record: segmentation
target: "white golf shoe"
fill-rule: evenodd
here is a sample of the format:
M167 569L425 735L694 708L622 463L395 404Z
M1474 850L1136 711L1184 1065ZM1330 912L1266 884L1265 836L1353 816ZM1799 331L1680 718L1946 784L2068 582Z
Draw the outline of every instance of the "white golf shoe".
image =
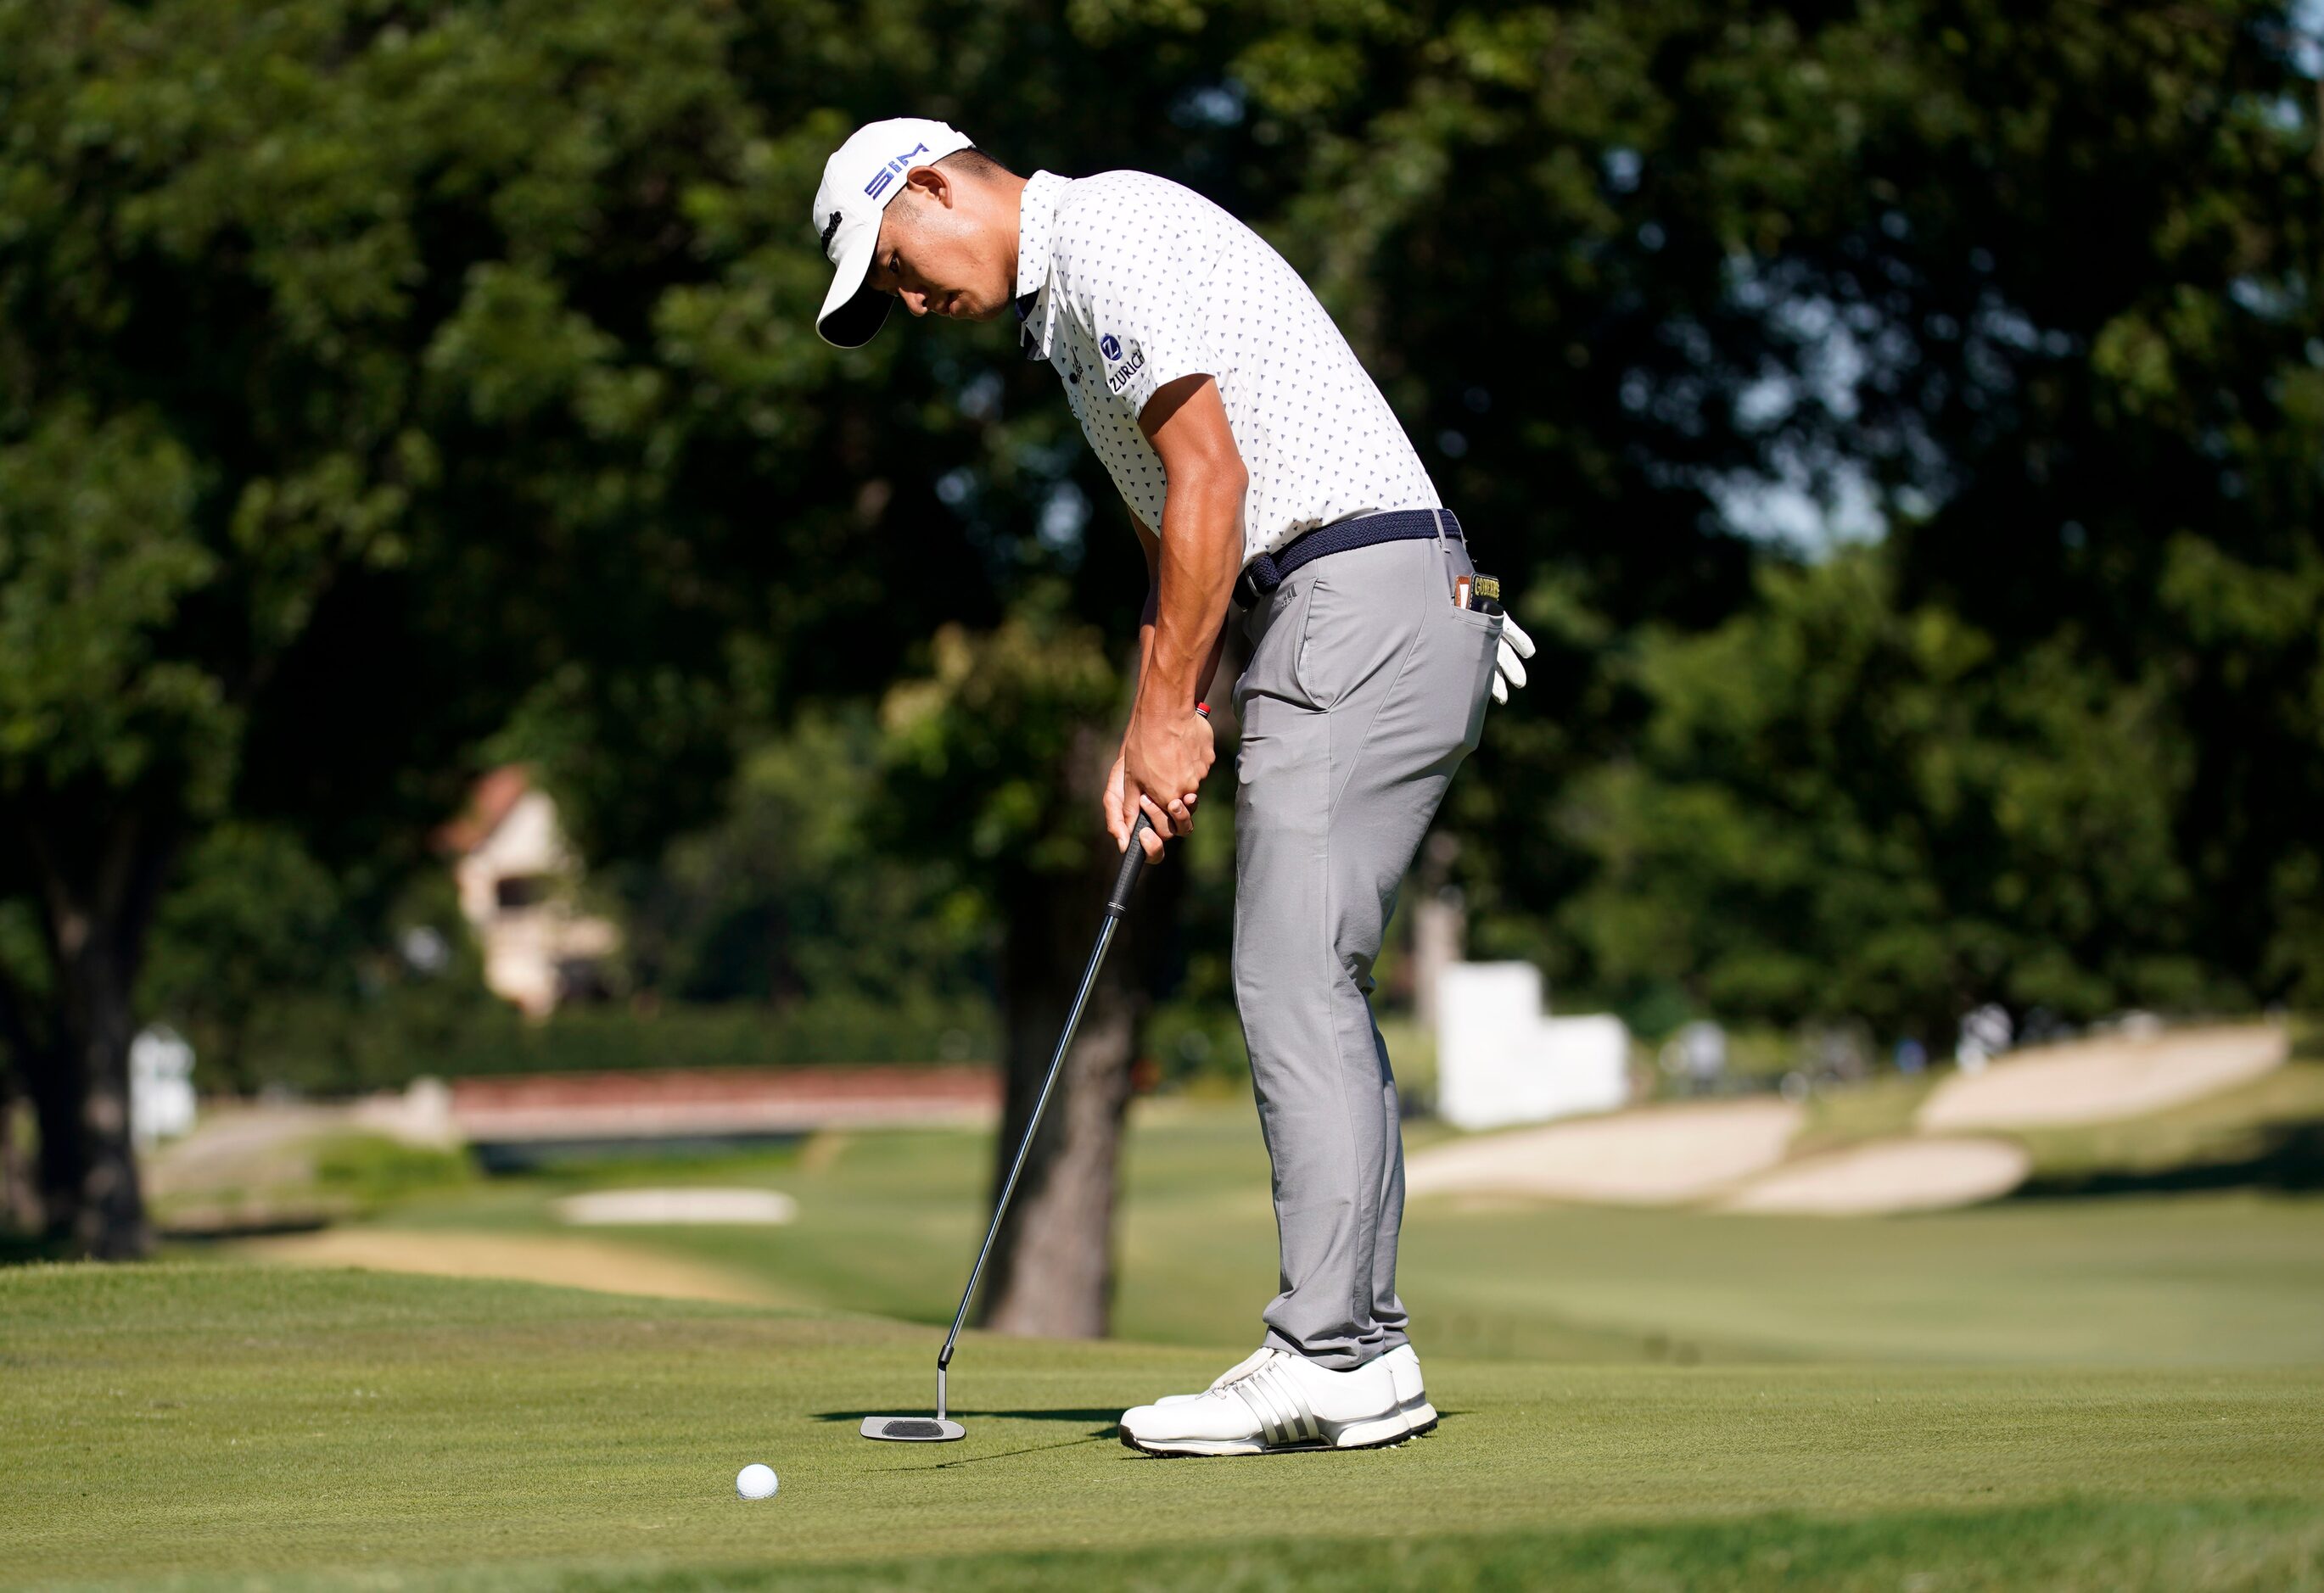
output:
M1432 1431L1438 1423L1439 1414L1426 1396L1421 1367L1416 1352L1407 1341L1379 1358L1390 1372L1409 1435L1417 1437Z
M1126 1411L1120 1423L1123 1444L1152 1455L1228 1456L1296 1448L1361 1449L1400 1442L1412 1432L1385 1357L1350 1371L1336 1372L1270 1347L1264 1348L1225 1375L1203 1395L1169 1399Z
M1378 1359L1389 1372L1405 1420L1407 1436L1417 1437L1431 1432L1439 1422L1438 1413L1427 1398L1418 1357L1408 1341ZM1265 1348L1221 1376L1210 1387L1213 1392L1256 1367L1270 1351ZM1165 1395L1154 1403L1158 1405L1171 1405L1202 1398L1204 1394Z

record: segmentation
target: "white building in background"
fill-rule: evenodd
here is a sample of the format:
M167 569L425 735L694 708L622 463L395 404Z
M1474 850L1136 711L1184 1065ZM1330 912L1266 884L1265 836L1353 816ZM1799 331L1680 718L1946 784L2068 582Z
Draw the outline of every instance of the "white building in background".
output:
M1453 963L1441 971L1437 990L1438 1114L1458 1128L1481 1129L1617 1110L1628 1102L1629 1034L1621 1020L1608 1014L1562 1018L1548 1016L1540 971L1526 962Z
M193 1131L198 1106L191 1073L197 1058L192 1045L166 1025L153 1025L141 1031L132 1041L129 1053L131 1130L134 1143L148 1150L161 1140L180 1137Z
M604 964L618 947L617 931L611 921L580 912L574 899L582 867L562 832L554 801L518 766L494 769L478 783L466 813L441 833L440 841L451 854L461 911L480 941L486 986L532 1017L545 1017L565 999L600 988Z

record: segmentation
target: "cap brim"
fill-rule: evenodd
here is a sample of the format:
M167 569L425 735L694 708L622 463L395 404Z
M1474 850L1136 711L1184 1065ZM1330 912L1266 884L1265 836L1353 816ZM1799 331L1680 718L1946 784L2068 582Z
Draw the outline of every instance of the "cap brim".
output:
M879 228L876 225L858 228L853 236L844 241L833 281L817 318L817 331L825 341L837 347L854 348L867 344L885 322L894 297L864 285L877 246Z

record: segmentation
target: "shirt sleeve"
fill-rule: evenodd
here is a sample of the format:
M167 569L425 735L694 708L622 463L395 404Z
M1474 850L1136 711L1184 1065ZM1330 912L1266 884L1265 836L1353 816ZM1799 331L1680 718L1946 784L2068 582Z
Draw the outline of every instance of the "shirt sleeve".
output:
M1159 388L1185 375L1216 373L1204 334L1202 296L1219 253L1220 242L1194 207L1130 188L1080 197L1060 218L1056 249L1063 308L1102 355L1103 391L1136 416Z

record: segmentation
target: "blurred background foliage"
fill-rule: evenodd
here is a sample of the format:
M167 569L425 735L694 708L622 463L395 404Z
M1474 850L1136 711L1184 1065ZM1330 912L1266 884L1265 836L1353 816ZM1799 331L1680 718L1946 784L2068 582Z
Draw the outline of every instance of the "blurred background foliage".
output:
M2319 20L2308 6L2240 3L1475 4L618 0L0 0L0 995L23 1089L138 1015L188 1026L215 1084L359 1085L412 1071L583 1058L991 1054L1010 942L1092 866L1087 770L1120 711L1142 573L1133 541L1045 370L1017 358L1008 330L899 326L860 354L825 348L810 326L827 273L805 218L823 157L858 120L908 112L951 119L1017 170L1145 168L1191 184L1258 226L1312 281L1378 377L1543 651L1447 808L1477 952L1538 960L1565 1006L1609 1004L1656 1036L1692 1015L1946 1039L1958 1013L1984 999L2062 1015L2324 1001L2324 317L2319 317ZM613 1005L527 1031L483 995L472 950L423 976L398 949L420 926L462 940L429 837L483 768L523 760L556 794L626 939ZM1145 968L1175 1057L1218 1054L1230 847L1223 783Z

